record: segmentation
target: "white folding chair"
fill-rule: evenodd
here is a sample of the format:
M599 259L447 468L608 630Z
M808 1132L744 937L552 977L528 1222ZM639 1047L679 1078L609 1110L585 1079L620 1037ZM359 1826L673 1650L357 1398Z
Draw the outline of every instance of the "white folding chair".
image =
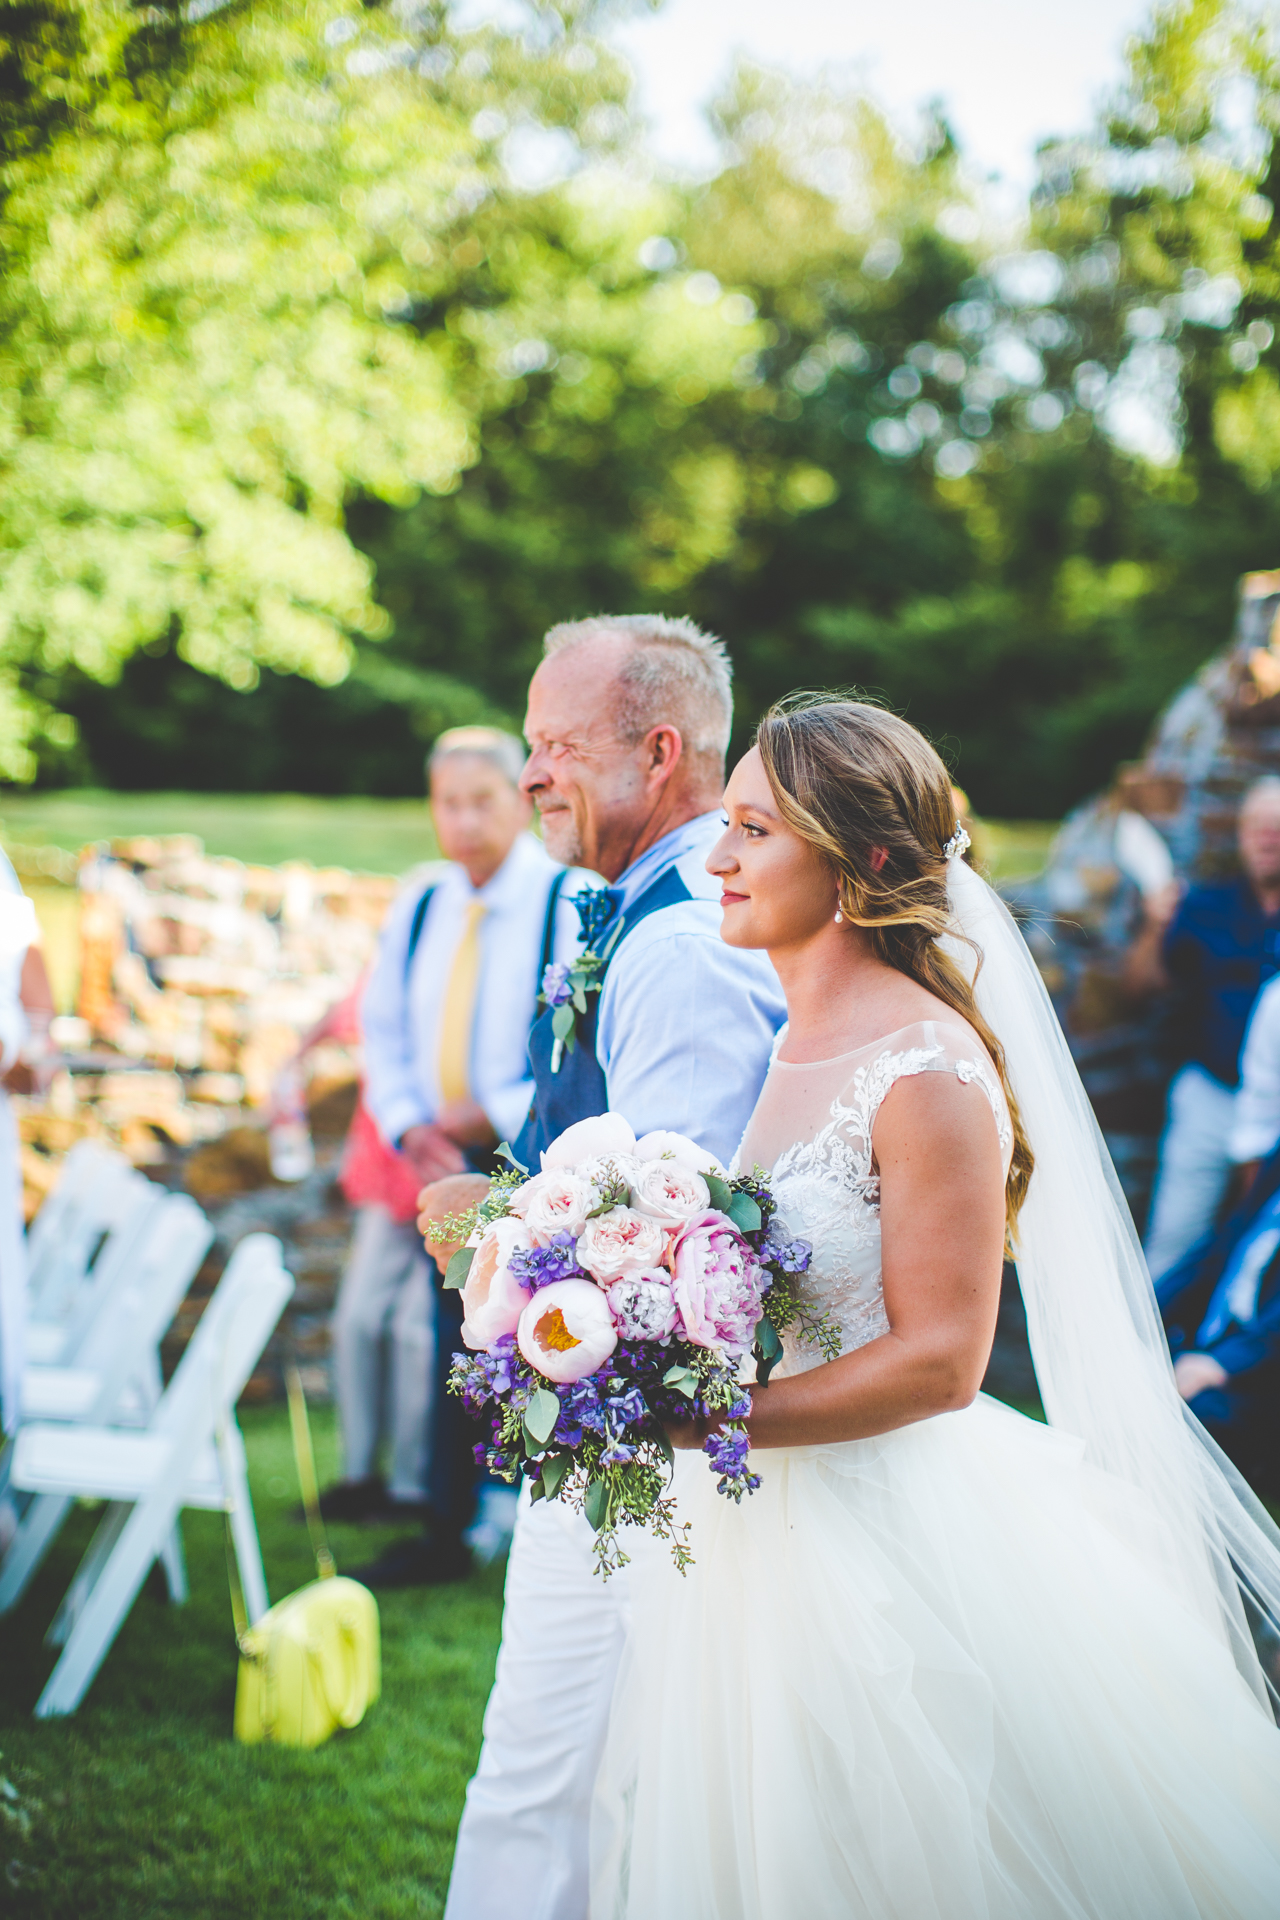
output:
M235 1404L274 1329L295 1283L282 1265L279 1241L256 1233L238 1246L148 1427L144 1431L35 1423L19 1430L12 1473L14 1486L38 1493L106 1500L107 1508L46 1638L64 1650L34 1710L41 1719L76 1710L184 1506L227 1511L249 1620L256 1621L267 1609L267 1593L248 1486L243 1443L234 1415Z
M132 1243L132 1258L98 1302L98 1310L86 1331L75 1367L26 1367L22 1382L22 1422L55 1421L91 1425L146 1425L161 1397L159 1345L213 1238L213 1229L196 1203L186 1195L164 1195ZM0 1612L18 1602L56 1538L73 1502L68 1495L37 1494L27 1500L0 1568ZM175 1527L161 1554L172 1599L186 1598L186 1579L180 1530ZM11 1486L17 1436L0 1451L0 1487Z
M68 1155L61 1180L36 1217L28 1243L28 1321L26 1331L26 1358L35 1365L72 1364L78 1361L81 1345L103 1302L128 1266L137 1241L166 1192L136 1171L124 1157L90 1142L81 1142Z

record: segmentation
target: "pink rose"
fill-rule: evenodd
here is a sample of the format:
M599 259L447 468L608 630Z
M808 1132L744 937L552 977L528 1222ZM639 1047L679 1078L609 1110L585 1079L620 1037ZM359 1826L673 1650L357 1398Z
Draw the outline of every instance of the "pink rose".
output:
M658 1222L630 1208L619 1206L588 1222L577 1241L578 1263L605 1286L623 1275L657 1267L663 1260L667 1236Z
M586 1223L588 1215L599 1202L599 1194L591 1182L569 1168L552 1168L536 1176L512 1194L509 1205L524 1221L536 1244L545 1246L557 1232L567 1232L576 1238Z
M530 1297L529 1290L509 1272L508 1263L514 1251L532 1249L533 1241L522 1221L506 1215L488 1227L479 1240L462 1294L464 1320L461 1331L464 1343L473 1349L490 1349L502 1336L514 1333Z
M552 1381L566 1383L577 1381L596 1371L615 1349L618 1337L605 1295L589 1281L570 1278L541 1288L523 1309L516 1332L518 1348L530 1366Z
M633 1207L667 1229L678 1229L706 1213L710 1204L710 1195L705 1178L671 1158L662 1158L640 1163L631 1194Z
M688 1340L698 1345L722 1349L734 1356L749 1351L760 1316L766 1275L746 1241L725 1216L713 1210L692 1221L674 1241L671 1258L675 1298Z

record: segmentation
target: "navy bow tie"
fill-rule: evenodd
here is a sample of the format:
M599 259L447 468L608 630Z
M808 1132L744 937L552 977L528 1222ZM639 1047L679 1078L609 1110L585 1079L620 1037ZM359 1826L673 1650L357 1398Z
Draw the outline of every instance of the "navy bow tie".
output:
M598 952L601 942L621 909L623 896L620 888L604 887L581 891L574 897L580 925L580 937L583 948Z

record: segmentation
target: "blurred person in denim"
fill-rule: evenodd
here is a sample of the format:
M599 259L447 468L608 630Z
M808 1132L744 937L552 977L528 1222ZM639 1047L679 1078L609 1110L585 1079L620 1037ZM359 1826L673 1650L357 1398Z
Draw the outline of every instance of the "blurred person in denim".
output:
M1182 1064L1170 1087L1168 1113L1146 1239L1147 1261L1156 1279L1167 1273L1210 1232L1228 1188L1233 1166L1230 1145L1242 1043L1258 990L1280 971L1280 780L1270 776L1249 788L1242 803L1237 834L1242 873L1229 883L1191 888L1178 904L1168 893L1149 903L1147 921L1128 958L1129 984L1144 990L1175 989Z
M1156 1293L1174 1361L1175 1378L1182 1397L1256 1490L1273 1499L1280 1493L1280 1145L1262 1161L1248 1193L1210 1240L1201 1243L1157 1282Z

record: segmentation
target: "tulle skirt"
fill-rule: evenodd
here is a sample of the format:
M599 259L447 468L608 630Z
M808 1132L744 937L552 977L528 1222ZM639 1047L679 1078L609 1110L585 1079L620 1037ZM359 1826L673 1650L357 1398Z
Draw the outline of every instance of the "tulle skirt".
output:
M592 1920L1139 1920L1276 1920L1280 1913L1280 1732L1213 1633L1165 1588L1135 1545L1121 1489L1083 1464L1079 1444L982 1398L972 1407L872 1441L761 1453L762 1488L737 1507L720 1496L701 1454L678 1455L677 1493L697 1563L683 1579L659 1551L638 1554L633 1571L633 1629L619 1680L592 1821Z

